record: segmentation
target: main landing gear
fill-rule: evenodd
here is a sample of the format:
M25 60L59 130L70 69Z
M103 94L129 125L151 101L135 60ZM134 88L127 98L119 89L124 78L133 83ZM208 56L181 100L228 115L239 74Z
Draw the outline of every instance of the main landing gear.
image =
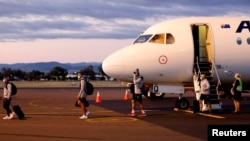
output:
M186 98L180 97L176 100L175 104L175 108L176 108L183 110L187 110L189 107L189 102Z

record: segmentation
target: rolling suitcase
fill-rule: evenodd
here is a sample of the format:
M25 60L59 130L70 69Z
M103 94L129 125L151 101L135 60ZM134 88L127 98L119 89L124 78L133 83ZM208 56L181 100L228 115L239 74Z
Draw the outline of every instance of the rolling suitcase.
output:
M20 119L21 120L22 118L23 120L25 116L20 106L18 105L13 105L13 110L17 116L19 120Z
M193 113L199 113L200 111L199 101L198 100L194 100L193 103Z

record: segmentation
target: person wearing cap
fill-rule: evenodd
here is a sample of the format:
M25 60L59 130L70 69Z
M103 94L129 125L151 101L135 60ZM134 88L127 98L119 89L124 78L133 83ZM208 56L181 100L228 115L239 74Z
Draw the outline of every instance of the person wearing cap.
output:
M142 117L145 116L146 116L146 114L144 110L144 106L142 100L142 95L141 88L143 85L143 79L139 72L139 69L136 69L133 74L133 79L134 89L134 93L132 93L133 95L132 94L131 106L132 108L131 113L127 114L130 116L135 116L136 114L135 115L136 101L140 102L139 103L139 107L140 105L141 112L138 116Z
M10 107L11 103L11 83L10 85L8 77L4 77L3 80L3 86L4 84L3 89L3 107L6 111L7 115L4 117L3 118L4 120L8 119L12 119L14 115L14 111L13 113Z
M233 95L234 108L235 107L234 113L239 113L240 111L240 104L241 96L243 88L242 80L241 79L241 75L239 73L235 73L235 77L234 75L235 79L233 85L232 83L233 87L232 86L233 93L232 93Z

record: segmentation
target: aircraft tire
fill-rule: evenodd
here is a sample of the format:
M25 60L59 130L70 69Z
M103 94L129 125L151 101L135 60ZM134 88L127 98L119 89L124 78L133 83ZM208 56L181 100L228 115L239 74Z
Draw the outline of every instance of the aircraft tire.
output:
M189 101L185 98L179 98L181 99L178 98L175 103L175 108L178 108L183 110L187 110L189 107Z

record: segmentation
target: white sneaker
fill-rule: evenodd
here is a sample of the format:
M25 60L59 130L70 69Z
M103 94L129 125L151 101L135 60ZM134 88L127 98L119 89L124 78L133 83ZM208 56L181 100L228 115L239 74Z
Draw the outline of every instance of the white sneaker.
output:
M88 116L92 113L88 111L87 111L86 114L86 116Z
M9 116L7 115L4 117L3 116L4 121L6 119L9 119Z
M82 119L86 119L89 118L85 115L83 115L79 118Z
M8 119L12 119L14 117L14 113L11 113L9 117L8 118Z

